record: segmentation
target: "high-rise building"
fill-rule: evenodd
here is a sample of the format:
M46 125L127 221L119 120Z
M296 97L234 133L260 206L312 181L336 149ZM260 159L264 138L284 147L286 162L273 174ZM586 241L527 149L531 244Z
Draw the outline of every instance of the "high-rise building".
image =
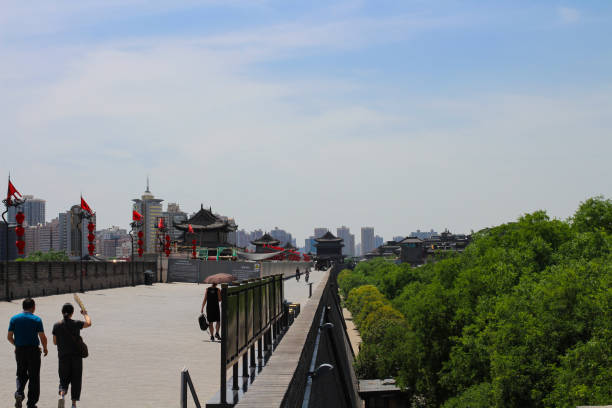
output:
M292 243L293 241L292 234L284 230L277 227L276 227L268 234L274 238L280 241L279 247L280 246L284 246L287 242Z
M316 254L316 245L315 247L316 242L314 236L310 236L310 237L305 239L305 247L304 251L307 253Z
M360 255L364 255L371 251L375 248L374 231L374 227L361 227L361 250Z
M384 241L382 236L376 235L374 238L374 249L377 248L378 248L383 245Z
M162 213L162 217L164 217L165 224L168 229L168 233L170 236L173 242L178 240L183 237L183 232L174 227L174 226L182 223L188 219L187 213L181 211L179 204L175 203L168 203L166 211Z
M410 237L416 237L422 240L426 240L431 238L432 236L437 235L439 234L433 230L435 229L430 229L430 231L429 232L425 231L420 231L422 230L417 229L417 231L413 232L410 233Z
M351 234L349 228L345 226L337 228L337 234L336 234L338 238L342 238L344 243L342 250L343 255L348 256L355 256L355 249L354 234Z
M98 230L96 234L97 239L96 240L97 253L107 258L113 258L118 256L118 253L121 253L120 247L122 243L126 241L130 242L131 239L126 230L116 226L111 227L103 230Z
M23 197L26 201L21 205L17 207L9 207L8 218L9 223L15 223L15 216L18 211L22 211L25 216L25 224L28 226L44 225L45 221L46 201L35 197L31 195L24 195Z
M355 245L355 250L357 255L361 255L362 254L361 251L361 245L360 243Z
M14 260L18 256L16 247L15 242L16 242L15 225L8 225L9 231L8 238L9 242L8 249L8 260ZM6 252L7 248L6 243L6 230L7 226L4 222L0 222L0 260L2 261L6 260L7 255Z
M155 198L153 194L150 192L148 178L147 180L147 186L145 191L142 195L140 199L133 199L133 209L140 213L143 217L141 229L143 233L143 248L146 253L156 253L157 221L162 215L162 203L163 199Z
M318 227L314 228L314 238L319 238L326 234L329 230L328 228L322 227Z

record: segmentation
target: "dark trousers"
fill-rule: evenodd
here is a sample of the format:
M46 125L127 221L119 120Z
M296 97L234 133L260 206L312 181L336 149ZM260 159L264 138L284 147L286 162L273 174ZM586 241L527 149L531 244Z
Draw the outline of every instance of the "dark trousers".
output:
M82 363L83 359L79 356L71 355L59 357L59 372L60 384L59 389L66 393L70 384L71 398L74 402L80 399L82 380L82 370L83 366Z
M34 407L39 400L40 390L40 378L41 352L38 346L24 346L22 347L16 347L15 351L16 361L17 362L16 383L17 389L16 394L24 396L25 387L29 380L27 407Z

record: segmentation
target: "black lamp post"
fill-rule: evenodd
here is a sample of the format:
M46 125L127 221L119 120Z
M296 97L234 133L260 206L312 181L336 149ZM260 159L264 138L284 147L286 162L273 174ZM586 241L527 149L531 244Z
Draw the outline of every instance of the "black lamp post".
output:
M80 246L80 292L84 294L83 279L84 274L83 263L83 247L84 243L83 232L83 227L82 229L84 219L90 220L94 216L89 212L84 210L80 207L74 207L74 211L76 216L78 216L79 220L79 231L80 237L78 241Z
M162 220L161 225L159 221L165 218L163 217L159 217L156 224L157 226L157 235L159 247L159 257L158 282L162 282L163 270L163 258L162 254L165 250L165 236L168 231L168 228Z
M25 203L26 199L10 198L8 197L2 201L5 206L6 210L2 214L2 218L5 224L6 229L5 234L6 241L5 244L6 249L5 258L4 270L5 278L5 297L6 301L10 301L9 280L8 260L9 256L9 225L8 221L5 216L8 212L10 207L16 207L20 206Z
M135 229L140 229L142 226L143 222L141 221L132 221L134 222L130 223L131 229L129 233L129 234L131 238L131 246L132 244L131 253L131 260L130 265L132 282L132 286L135 286L135 280L134 259L134 235L133 233Z

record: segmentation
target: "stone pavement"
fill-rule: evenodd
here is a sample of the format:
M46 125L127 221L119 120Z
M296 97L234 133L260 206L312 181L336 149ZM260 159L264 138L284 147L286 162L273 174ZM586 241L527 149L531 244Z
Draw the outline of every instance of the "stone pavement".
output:
M187 366L202 405L219 390L220 342L210 342L210 337L199 329L197 319L206 285L175 283L91 291L80 295L90 314L93 326L81 332L91 354L84 362L83 389L81 399L83 407L100 408L118 404L133 407L159 407L178 406L180 395L180 369ZM61 318L60 308L66 301L75 304L71 294L36 298L37 308L36 312L43 320L45 331L49 339L49 355L42 359L40 408L57 407L57 349L52 343L52 325ZM12 346L4 339L0 348L0 400L3 406L12 406L15 380L15 360ZM309 297L303 274L299 282L292 278L285 281L285 299L305 305ZM21 311L21 299L10 302L0 302L0 322L7 328L10 317ZM318 283L324 272L311 272L311 282ZM194 406L189 395L190 406Z

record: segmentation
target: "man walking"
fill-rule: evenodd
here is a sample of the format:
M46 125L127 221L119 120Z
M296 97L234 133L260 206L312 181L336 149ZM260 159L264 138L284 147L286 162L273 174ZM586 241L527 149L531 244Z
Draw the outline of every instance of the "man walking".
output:
M27 408L36 408L40 393L40 370L41 360L40 356L41 352L39 346L42 342L44 356L48 355L47 344L47 339L44 332L42 320L37 316L34 315L35 309L35 301L31 298L27 298L22 302L23 312L12 317L10 320L7 337L9 342L15 346L15 353L17 366L16 381L17 389L15 393L15 408L21 408L25 395L25 385L29 380Z

